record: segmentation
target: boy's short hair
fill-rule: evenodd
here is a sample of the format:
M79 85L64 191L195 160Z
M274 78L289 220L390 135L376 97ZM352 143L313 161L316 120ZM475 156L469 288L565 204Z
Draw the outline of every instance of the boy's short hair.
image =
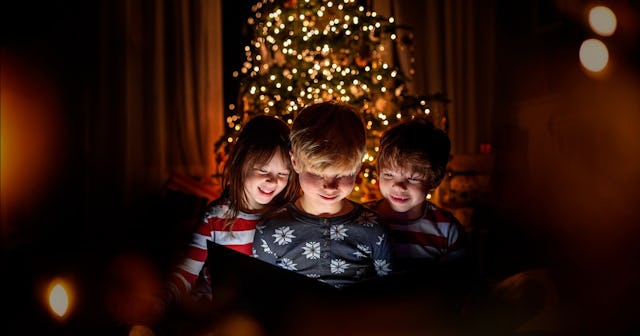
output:
M446 173L446 167L450 157L451 143L445 131L436 128L428 119L418 117L395 125L384 132L380 140L380 151L377 164L379 173L384 168L396 169L421 174L427 181L428 189L434 189L440 184Z
M293 155L303 168L321 172L330 167L343 168L357 173L362 163L362 159L364 154L366 137L364 124L361 116L354 108L347 104L335 101L327 101L310 105L302 109L293 122L290 138Z

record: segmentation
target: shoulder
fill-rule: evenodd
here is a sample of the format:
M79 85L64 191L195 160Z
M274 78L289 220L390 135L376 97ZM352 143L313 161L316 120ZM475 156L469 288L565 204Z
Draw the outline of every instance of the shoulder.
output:
M276 228L290 224L296 221L296 213L295 208L291 206L291 203L287 203L274 211L263 217L256 227L259 233L263 233L264 229L271 230L276 229Z
M452 215L451 211L441 207L438 205L429 201L425 201L425 214L429 214L433 216L436 215L442 217L447 217Z
M208 204L205 210L203 217L204 220L217 219L227 219L231 218L230 207L231 209L231 202L224 195L219 198L214 200ZM241 211L237 213L236 219L251 221L256 221L261 218L261 214L246 213Z
M382 223L382 218L379 213L372 209L365 206L365 205L352 201L354 208L353 213L355 218L355 222L366 227L377 228L375 229L384 230L384 227Z
M230 203L226 197L219 197L208 204L205 210L204 218L219 217L223 217L226 212L228 211Z
M263 216L262 222L280 221L285 220L291 220L289 219L295 215L296 209L290 202L279 207L274 209L267 214Z
M353 208L354 209L350 212L353 213L362 214L366 214L370 213L376 215L377 217L377 212L373 209L370 207L366 205L369 203L360 203L355 201L349 200L347 201L352 204Z
M452 212L437 205L428 201L425 208L424 218L440 223L449 223L456 226L460 226L461 225L459 221Z

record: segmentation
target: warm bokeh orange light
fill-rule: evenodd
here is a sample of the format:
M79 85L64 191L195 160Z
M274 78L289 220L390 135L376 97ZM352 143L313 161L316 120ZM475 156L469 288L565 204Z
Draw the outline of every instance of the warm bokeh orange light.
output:
M607 65L609 60L609 55L608 50L606 46L602 41L595 39L588 39L583 42L580 48L579 55L580 61L583 67L590 71L595 72L599 72L603 70Z
M617 25L617 21L615 13L607 7L603 6L595 6L589 11L588 18L589 24L592 30L597 34L605 37L613 35L616 29Z
M0 166L1 180L0 187L4 220L8 218L7 210L26 204L34 205L45 192L49 183L55 179L55 175L60 172L61 154L63 147L62 111L58 89L51 77L43 70L23 57L6 52L0 60L0 119L1 151ZM1 228L4 234L10 229L3 223Z
M55 279L50 282L45 294L46 296L46 301L51 312L56 319L64 319L69 316L72 306L72 288L71 284L60 279Z
M69 307L69 297L66 290L62 284L56 284L51 290L49 296L49 304L53 312L60 317L63 317L66 313Z

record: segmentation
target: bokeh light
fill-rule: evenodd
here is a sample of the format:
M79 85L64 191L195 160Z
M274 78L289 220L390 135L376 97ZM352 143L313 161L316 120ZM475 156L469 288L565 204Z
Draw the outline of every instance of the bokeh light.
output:
M580 61L583 67L590 71L595 72L599 72L603 70L607 66L609 59L609 55L608 50L606 46L602 41L595 39L588 39L583 42L580 48L579 55Z
M49 296L49 303L52 310L55 314L61 317L65 315L69 307L69 297L66 290L62 284L56 284L51 290Z
M53 317L59 320L64 320L69 316L72 309L73 301L73 292L71 283L67 281L57 278L50 282L45 293L46 298L45 300L51 312Z
M617 25L617 21L616 16L612 10L607 7L603 6L595 6L589 11L588 18L589 24L592 30L597 34L605 37L613 35L616 29Z
M33 207L42 197L60 172L64 148L63 140L65 131L62 125L62 111L57 88L47 72L19 55L15 55L8 52L0 59L0 115L1 153L0 170L2 207L7 217L13 208L28 204ZM1 225L3 231L11 231L6 222Z

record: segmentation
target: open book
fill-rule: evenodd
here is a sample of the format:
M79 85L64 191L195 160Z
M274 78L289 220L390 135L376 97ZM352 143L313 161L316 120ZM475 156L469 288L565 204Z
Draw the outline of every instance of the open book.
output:
M423 321L425 314L436 317L443 312L443 302L450 302L448 291L432 268L426 267L422 272L400 273L363 281L340 289L298 273L278 267L212 242L208 242L208 259L213 297L214 301L226 300L225 309L251 315L265 327L269 335L283 335L298 328L306 331L311 326L322 329L317 323L319 318L329 323L338 316L347 316L354 326L359 319L363 324L375 323L377 318L371 315L381 314L386 321L392 313L403 319L417 313L416 320ZM455 285L455 291L461 291L459 287Z
M212 293L222 290L233 290L253 301L272 299L281 301L292 295L299 295L307 293L315 293L323 295L329 295L338 291L335 287L292 271L273 265L218 244L208 241L208 257L207 261L210 272L211 279Z

